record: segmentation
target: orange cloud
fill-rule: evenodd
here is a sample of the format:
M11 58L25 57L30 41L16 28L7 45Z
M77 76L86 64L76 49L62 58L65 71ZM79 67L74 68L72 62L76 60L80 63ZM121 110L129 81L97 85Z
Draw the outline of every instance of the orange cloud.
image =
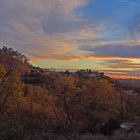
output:
M140 58L136 58L132 57L134 58L128 57L123 58L125 57L119 57L105 56L60 56L62 57L54 58L48 58L49 60L53 60L68 61L73 61L88 60L126 60L131 62L136 61L140 61ZM47 58L40 58L34 57L30 57L31 61L38 60L44 60Z
M29 58L28 56L29 60L29 61L33 62L37 62L45 60L39 57L30 56Z

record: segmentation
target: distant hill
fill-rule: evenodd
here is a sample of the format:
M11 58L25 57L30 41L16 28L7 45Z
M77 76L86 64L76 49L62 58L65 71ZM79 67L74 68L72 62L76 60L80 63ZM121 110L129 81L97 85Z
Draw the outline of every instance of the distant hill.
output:
M140 87L140 79L118 79L119 81L125 84L134 86L135 87Z

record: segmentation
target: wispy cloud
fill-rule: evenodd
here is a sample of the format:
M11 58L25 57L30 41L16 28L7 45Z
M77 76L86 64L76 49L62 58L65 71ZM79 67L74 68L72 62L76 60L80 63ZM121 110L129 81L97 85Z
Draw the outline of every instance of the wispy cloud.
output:
M134 0L118 0L121 2L128 4L132 6L140 7L140 3L134 2L132 1Z

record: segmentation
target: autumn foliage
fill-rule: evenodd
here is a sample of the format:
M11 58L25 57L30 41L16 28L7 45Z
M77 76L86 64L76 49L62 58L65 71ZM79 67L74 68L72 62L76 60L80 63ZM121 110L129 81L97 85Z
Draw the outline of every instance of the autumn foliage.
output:
M25 138L34 139L43 135L46 137L51 134L56 135L62 135L68 139L70 135L77 134L81 135L88 133L94 134L98 133L111 134L113 130L118 129L120 123L124 121L131 121L135 122L140 123L140 94L135 94L133 91L129 94L119 86L119 88L110 81L108 79L84 78L76 74L68 74L56 72L52 74L48 72L38 72L34 67L34 72L29 65L26 57L10 49L4 48L0 50L0 138L5 140L6 139L27 139ZM108 128L106 132L103 124L107 124ZM35 80L37 82L32 82ZM35 79L38 78L39 80Z

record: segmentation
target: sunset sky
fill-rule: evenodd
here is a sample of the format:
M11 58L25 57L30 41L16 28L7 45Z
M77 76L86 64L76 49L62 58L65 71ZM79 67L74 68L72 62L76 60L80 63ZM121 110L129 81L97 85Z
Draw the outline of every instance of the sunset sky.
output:
M5 44L27 55L33 65L49 68L72 69L90 68L94 70L100 70L112 73L134 75L140 75L140 0L0 0L0 42L1 46Z

